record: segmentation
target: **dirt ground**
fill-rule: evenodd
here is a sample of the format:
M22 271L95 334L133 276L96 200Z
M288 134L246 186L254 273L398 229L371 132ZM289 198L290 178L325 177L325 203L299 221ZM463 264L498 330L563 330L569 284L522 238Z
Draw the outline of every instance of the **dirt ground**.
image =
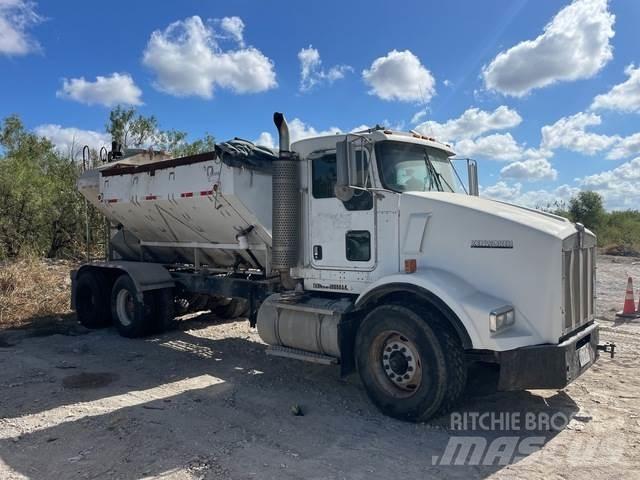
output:
M113 329L89 331L74 324L72 316L42 327L0 332L0 479L149 478L191 479L200 478L266 479L311 478L315 479L426 478L545 478L549 479L640 478L640 322L614 323L614 311L621 306L627 273L640 280L640 264L636 260L602 256L598 268L598 313L602 320L601 341L614 341L619 349L614 359L603 355L589 371L563 391L494 392L495 370L473 368L463 404L454 413L465 418L479 412L561 419L547 429L539 419L533 431L503 425L491 430L455 427L452 415L424 424L410 424L384 417L369 403L356 375L341 381L337 369L266 356L263 345L245 321L221 323L205 316L184 322L180 330L143 340L121 339ZM481 465L445 463L448 441L466 436L491 445L514 438L518 445L516 458ZM522 442L533 437L540 448L522 449ZM299 406L303 415L292 415L292 406Z

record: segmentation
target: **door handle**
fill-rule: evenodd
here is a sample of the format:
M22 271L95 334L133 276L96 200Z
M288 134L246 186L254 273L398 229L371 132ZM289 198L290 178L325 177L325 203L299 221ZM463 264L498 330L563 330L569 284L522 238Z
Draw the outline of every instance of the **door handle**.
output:
M321 260L322 258L322 246L320 245L314 245L313 248L313 259L316 260Z

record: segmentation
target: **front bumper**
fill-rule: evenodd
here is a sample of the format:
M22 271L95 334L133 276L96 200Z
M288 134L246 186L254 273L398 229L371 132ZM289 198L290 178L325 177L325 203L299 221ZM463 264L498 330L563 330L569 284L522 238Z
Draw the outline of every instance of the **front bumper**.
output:
M599 327L597 323L592 323L571 336L558 345L536 345L497 353L500 366L498 389L504 391L531 389L560 389L565 387L595 363L598 357Z

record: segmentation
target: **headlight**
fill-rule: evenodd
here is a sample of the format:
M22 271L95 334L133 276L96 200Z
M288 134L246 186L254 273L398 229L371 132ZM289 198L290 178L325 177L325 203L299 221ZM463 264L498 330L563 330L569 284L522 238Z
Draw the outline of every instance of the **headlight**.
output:
M508 305L493 310L490 314L490 329L493 334L498 333L503 331L507 328L511 326L515 323L515 311L513 307Z

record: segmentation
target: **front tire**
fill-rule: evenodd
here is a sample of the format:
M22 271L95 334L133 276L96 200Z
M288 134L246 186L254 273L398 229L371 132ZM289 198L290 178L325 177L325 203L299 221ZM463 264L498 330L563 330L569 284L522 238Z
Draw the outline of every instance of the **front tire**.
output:
M460 397L466 382L466 366L462 346L443 319L436 312L423 308L409 308L397 305L382 305L373 309L364 319L359 328L356 340L356 363L362 381L370 399L382 412L394 418L411 421L425 421L450 409Z
M121 336L132 338L145 336L153 332L153 297L152 292L147 293L143 293L142 302L138 297L138 292L133 281L128 275L124 274L119 277L114 284L111 296L111 309L114 322Z

